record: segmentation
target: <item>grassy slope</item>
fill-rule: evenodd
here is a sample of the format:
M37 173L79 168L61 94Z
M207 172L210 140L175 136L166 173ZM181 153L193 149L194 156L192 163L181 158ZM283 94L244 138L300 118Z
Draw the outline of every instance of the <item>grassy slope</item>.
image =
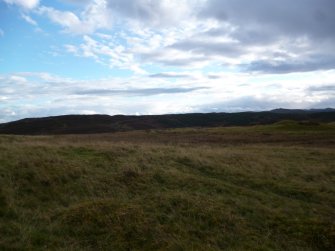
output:
M326 110L329 112L313 112L294 110L287 110L280 112L276 111L262 112L219 113L174 114L160 115L127 116L121 115L112 116L104 115L72 115L56 116L40 118L29 118L2 124L0 124L0 134L33 135L77 134L102 133L107 133L125 131L153 129L182 128L193 127L244 126L272 124L282 120L311 121L322 123L335 122L335 108L334 111Z
M262 126L243 128L182 129L159 131L142 131L101 135L53 136L26 137L22 136L0 136L0 250L225 250L335 250L335 125L302 125L291 122L284 122L271 126Z

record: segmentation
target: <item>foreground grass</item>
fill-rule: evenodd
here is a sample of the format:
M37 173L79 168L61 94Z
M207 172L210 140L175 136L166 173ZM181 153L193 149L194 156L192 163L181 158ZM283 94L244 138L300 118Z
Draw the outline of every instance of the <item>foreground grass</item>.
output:
M100 135L26 137L22 136L0 136L0 250L335 250L335 125L303 125L287 122L270 126L238 128L184 129L160 131L134 132Z

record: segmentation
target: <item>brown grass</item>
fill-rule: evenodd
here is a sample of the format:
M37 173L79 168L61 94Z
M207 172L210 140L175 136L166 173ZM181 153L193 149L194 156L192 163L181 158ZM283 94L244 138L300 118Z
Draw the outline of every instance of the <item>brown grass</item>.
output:
M287 122L278 125L241 128L184 129L156 131L143 131L109 134L53 136L0 136L0 250L335 250L335 141L334 125L301 125Z

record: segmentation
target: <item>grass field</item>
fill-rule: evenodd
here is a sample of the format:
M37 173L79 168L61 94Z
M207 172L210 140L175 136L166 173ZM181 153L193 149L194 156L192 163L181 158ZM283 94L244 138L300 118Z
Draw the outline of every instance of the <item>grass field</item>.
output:
M181 129L137 131L111 134L43 136L0 136L0 250L308 250L335 250L335 124L300 123L284 121L274 125L266 126L199 129L195 128Z

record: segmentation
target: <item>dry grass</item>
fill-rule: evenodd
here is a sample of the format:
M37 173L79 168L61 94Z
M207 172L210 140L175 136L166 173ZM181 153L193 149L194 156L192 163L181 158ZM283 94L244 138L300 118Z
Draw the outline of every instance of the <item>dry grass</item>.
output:
M0 250L335 250L335 154L334 141L335 131L333 125L300 125L287 122L271 126L239 128L183 129L159 131L143 131L96 135L40 136L0 136Z

